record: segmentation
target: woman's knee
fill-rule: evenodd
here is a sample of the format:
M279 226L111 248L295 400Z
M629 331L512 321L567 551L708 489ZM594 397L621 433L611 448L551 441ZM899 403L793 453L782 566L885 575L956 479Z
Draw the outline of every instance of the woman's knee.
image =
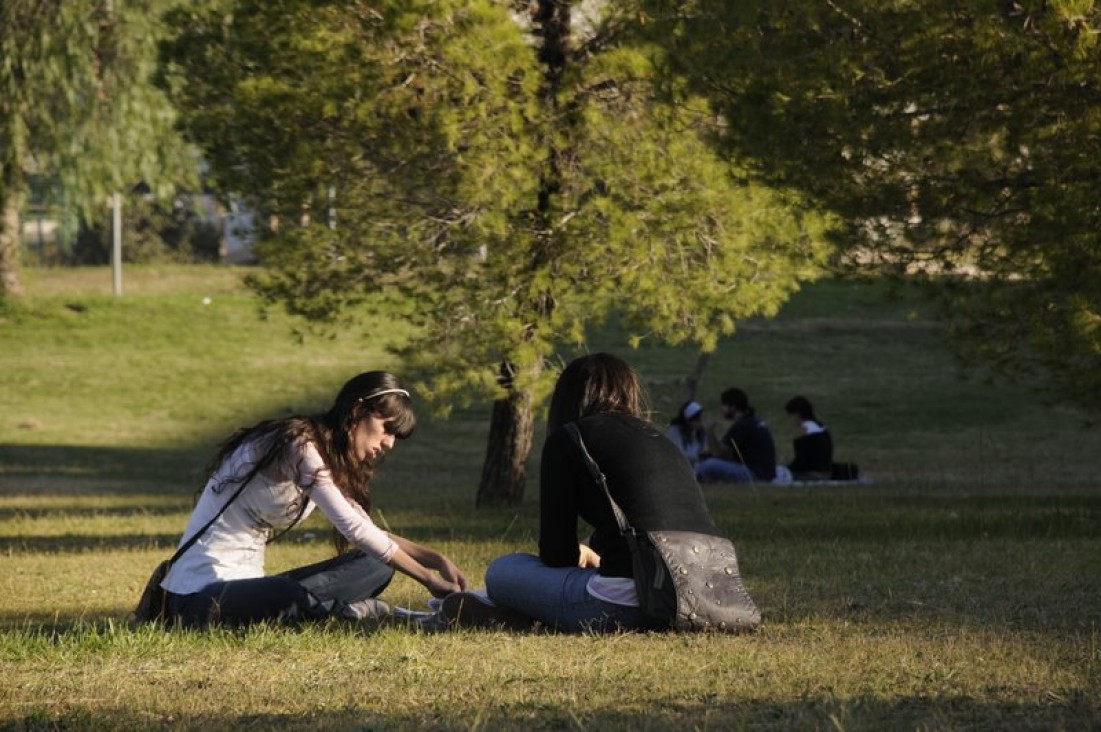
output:
M525 553L515 553L502 556L492 560L487 568L485 576L487 589L492 595L495 588L498 592L505 591L531 578L531 570L534 565L541 564L537 556Z

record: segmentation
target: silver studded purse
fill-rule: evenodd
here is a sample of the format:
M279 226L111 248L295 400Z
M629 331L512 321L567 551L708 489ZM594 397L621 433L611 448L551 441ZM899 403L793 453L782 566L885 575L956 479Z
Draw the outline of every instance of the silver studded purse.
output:
M570 423L564 427L578 446L589 471L608 499L621 533L631 550L634 579L641 611L653 629L673 629L679 631L714 631L736 633L752 630L760 624L760 612L746 590L740 574L733 544L724 537L688 531L659 530L637 533L609 492L605 476L588 451L576 424Z

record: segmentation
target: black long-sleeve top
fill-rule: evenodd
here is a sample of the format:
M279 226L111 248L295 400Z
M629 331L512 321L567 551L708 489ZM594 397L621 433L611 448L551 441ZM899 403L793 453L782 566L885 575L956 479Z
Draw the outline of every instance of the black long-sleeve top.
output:
M681 530L718 535L690 463L673 443L644 421L624 415L600 414L581 419L578 424L588 450L606 476L610 491L632 525L639 531L662 530ZM614 515L602 490L588 470L579 450L565 429L559 429L547 437L542 452L540 483L540 557L544 564L557 567L576 566L579 558L578 539L578 517L584 519L593 529L590 545L601 557L600 575L612 577L632 577L632 564L628 546L620 534Z
M831 473L833 461L833 448L831 435L828 431L824 430L819 432L799 436L793 440L794 458L788 467L793 474L814 473Z

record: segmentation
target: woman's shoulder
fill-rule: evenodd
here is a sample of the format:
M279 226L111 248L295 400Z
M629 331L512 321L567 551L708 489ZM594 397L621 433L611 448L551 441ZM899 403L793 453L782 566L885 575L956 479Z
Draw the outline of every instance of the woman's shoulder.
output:
M664 438L666 433L650 422L632 415L606 412L587 416L578 421L582 434L588 436L589 434L611 436L627 437ZM675 430L677 426L671 425L669 430Z

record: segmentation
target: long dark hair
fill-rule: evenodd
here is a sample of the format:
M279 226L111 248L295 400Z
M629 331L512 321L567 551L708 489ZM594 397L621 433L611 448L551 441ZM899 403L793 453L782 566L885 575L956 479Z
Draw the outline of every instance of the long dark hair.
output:
M804 421L811 420L815 422L819 422L811 403L805 396L794 396L785 403L785 409L786 413L796 415Z
M589 415L599 413L617 413L643 418L648 410L647 396L639 375L622 359L607 353L597 353L580 357L569 363L558 378L550 403L547 426L548 435L568 423Z
M371 509L370 482L376 466L370 461L357 460L351 438L352 432L360 421L374 414L387 422L387 432L402 440L412 435L416 422L411 399L395 375L382 371L360 373L344 384L330 409L322 414L293 416L277 420L268 420L237 431L222 444L209 465L208 473L213 474L231 454L248 441L262 445L262 453L246 474L230 477L212 488L215 492L252 480L256 475L294 453L293 449L301 440L310 441L315 445L335 484L347 498L369 513ZM341 535L333 535L338 550L344 550L348 545ZM301 505L287 507L290 512L300 511ZM302 486L307 492L312 486Z

